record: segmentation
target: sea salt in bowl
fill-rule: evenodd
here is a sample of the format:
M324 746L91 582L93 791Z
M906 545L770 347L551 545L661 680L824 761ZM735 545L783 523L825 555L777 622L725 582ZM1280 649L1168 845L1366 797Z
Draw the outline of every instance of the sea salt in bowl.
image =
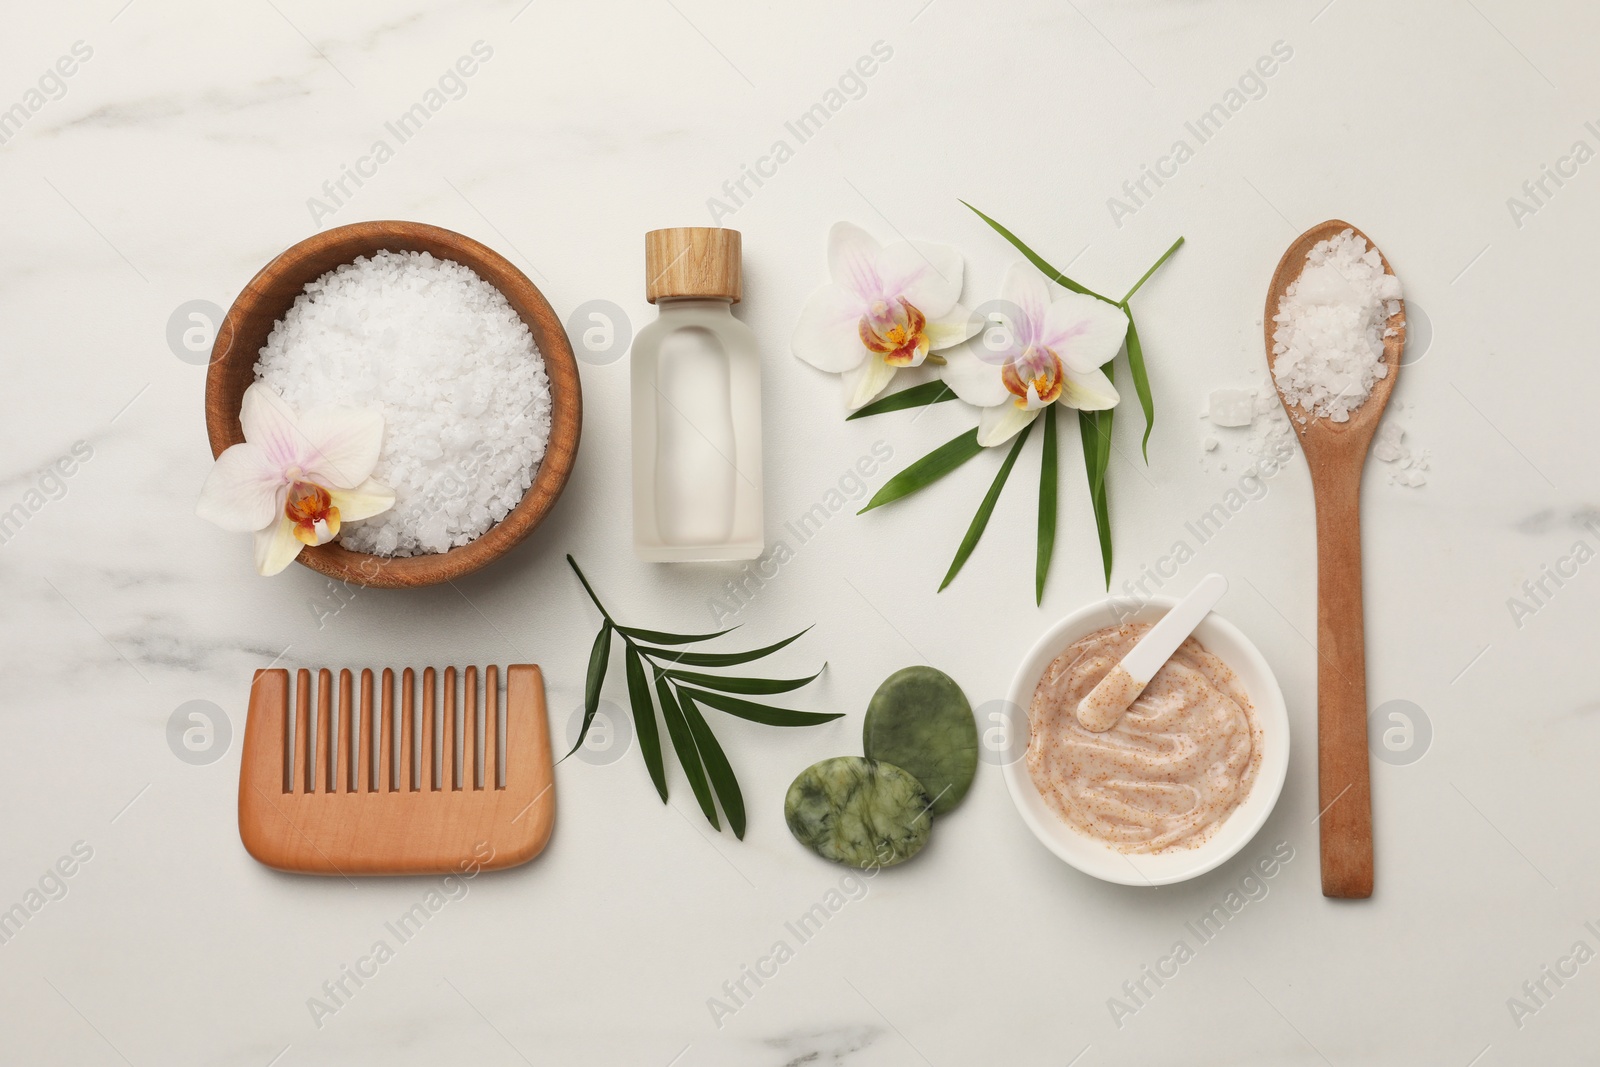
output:
M1048 849L1082 872L1112 883L1140 886L1168 884L1194 878L1221 865L1244 848L1264 824L1278 800L1287 773L1290 737L1286 706L1275 676L1259 650L1241 631L1212 611L1192 634L1202 646L1231 668L1253 704L1262 739L1261 761L1248 794L1211 835L1196 847L1151 854L1127 854L1076 830L1053 811L1034 783L1025 754L1028 737L1028 710L1043 672L1068 646L1099 629L1121 623L1154 623L1178 602L1170 597L1153 597L1134 611L1120 617L1113 601L1096 602L1070 614L1047 630L1024 658L1007 694L1015 716L1009 754L1016 756L1001 768L1012 798L1025 823Z
M422 252L466 266L501 293L529 330L543 361L550 394L551 422L544 453L521 500L505 517L471 542L442 552L405 556L382 556L347 550L336 541L302 550L298 561L333 579L373 587L415 587L453 580L493 562L530 534L549 512L568 480L575 460L581 422L581 395L576 361L562 325L543 295L523 273L493 250L456 232L429 225L402 221L377 221L348 225L319 233L287 249L264 267L244 288L218 328L206 385L206 422L213 455L244 439L238 416L245 389L255 381L258 357L276 323L284 317L308 284L338 267L380 252Z

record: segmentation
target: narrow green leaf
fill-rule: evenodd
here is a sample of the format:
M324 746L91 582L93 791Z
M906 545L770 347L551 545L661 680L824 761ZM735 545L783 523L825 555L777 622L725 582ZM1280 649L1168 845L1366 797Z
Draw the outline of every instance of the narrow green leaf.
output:
M597 711L601 689L608 664L612 630L612 625L608 619L603 623L592 647L587 674L585 692L585 710L580 735L573 747L566 755L569 756L583 745Z
M680 694L689 697L698 702L736 716L767 725L791 727L816 725L842 717L842 713L815 713L772 707L723 694L697 689L681 689Z
M1112 567L1112 546L1106 480L1106 474L1109 463L1113 408L1096 412L1079 411L1079 416L1085 464L1102 558L1106 585L1108 589ZM1111 371L1107 365L1108 378Z
M740 788L727 757L690 695L683 693L681 701L681 708L703 760L707 774L729 824L738 839L743 839L746 823L745 809Z
M892 393L848 415L846 421L916 407L928 406L955 399L957 395L941 380L922 384Z
M792 691L807 685L821 674L821 670L806 678L782 679L764 679L715 675L675 670L669 670L666 674L675 681L723 692L753 695L770 695Z
M938 591L947 587L967 561L983 533L1023 446L1031 433L1035 421L1028 423L1018 435L972 520Z
M633 627L624 627L619 626L618 630L629 638L664 645L676 645L703 642L732 632L736 627L713 633L691 634L679 634Z
M1154 412L1153 401L1141 344L1130 309L1124 304L1124 309L1128 314L1129 324L1125 339L1129 365L1135 388L1144 417L1145 427L1142 442L1143 457L1148 465L1148 442L1153 426Z
M1125 305L1142 286L1183 244L1185 240L1181 235L1141 277L1122 299L1121 304Z
M625 660L626 674L636 733L651 778L663 802L667 802L668 792L657 722L643 663L637 650L631 645L626 649Z
M1036 574L1036 605L1042 604L1042 596L1053 554L1058 510L1058 480L1057 405L1051 404L1046 409L1041 461L1038 507Z
M1001 224L963 199L961 203L966 206L1015 247L1048 278L1070 290L1085 295L1113 304L1117 302L1085 287L1058 271Z
M710 823L720 832L721 828L699 754L688 724L662 672L655 670L655 685L670 740L701 809Z
M922 457L886 482L858 514L901 498L928 486L948 474L983 451L983 447L977 443L977 428L975 427Z
M749 662L762 658L785 647L805 634L812 627L808 627L795 635L770 645L745 652L729 653L706 653L654 648L641 648L641 652L648 656L690 666L715 667L731 666Z

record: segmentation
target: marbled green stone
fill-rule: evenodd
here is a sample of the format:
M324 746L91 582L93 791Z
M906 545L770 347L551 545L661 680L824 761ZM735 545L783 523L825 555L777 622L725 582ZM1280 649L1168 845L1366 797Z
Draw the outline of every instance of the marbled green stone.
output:
M862 733L866 757L899 766L916 776L932 800L931 814L940 815L954 808L969 790L978 764L978 740L975 720L969 702L958 685L947 675L933 667L915 666L900 670L884 681L870 701Z
M847 756L822 760L803 771L790 786L785 801L785 820L796 839L827 860L864 869L893 866L914 856L926 844L931 828L928 799L916 777L899 767L859 757Z

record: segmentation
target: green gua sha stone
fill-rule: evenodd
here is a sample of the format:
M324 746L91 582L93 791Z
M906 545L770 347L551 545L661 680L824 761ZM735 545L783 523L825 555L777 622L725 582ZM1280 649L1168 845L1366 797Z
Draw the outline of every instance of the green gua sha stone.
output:
M883 682L870 701L862 733L866 757L892 764L913 773L932 799L931 814L941 815L955 807L968 791L976 772L978 757L978 736L970 704L958 685L945 673L927 666L912 666L896 672Z
M785 799L785 819L795 839L827 860L862 869L892 866L911 858L926 845L931 828L927 797L915 776L896 766L859 757L847 756L823 760L802 771L790 786Z

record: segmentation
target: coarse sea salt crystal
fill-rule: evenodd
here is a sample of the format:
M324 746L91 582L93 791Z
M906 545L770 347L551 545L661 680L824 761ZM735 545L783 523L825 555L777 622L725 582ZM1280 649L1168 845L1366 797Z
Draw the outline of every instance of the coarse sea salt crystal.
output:
M1215 425L1223 427L1237 427L1249 425L1253 420L1255 410L1255 396L1253 392L1240 389L1220 389L1212 392L1209 399L1209 411L1210 421Z
M1386 320L1400 311L1402 293L1398 279L1384 271L1380 255L1349 229L1316 244L1307 255L1307 265L1281 298L1274 319L1273 373L1278 385L1290 402L1321 418L1343 423L1368 397L1374 384L1389 373L1383 359L1385 338L1395 333Z
M499 291L463 265L422 253L380 252L339 267L308 284L262 347L255 374L301 414L322 406L372 408L384 413L383 445L372 478L395 489L395 506L385 513L344 526L339 539L344 548L388 556L445 552L480 537L519 503L544 455L550 429L551 401L544 361L527 327Z

